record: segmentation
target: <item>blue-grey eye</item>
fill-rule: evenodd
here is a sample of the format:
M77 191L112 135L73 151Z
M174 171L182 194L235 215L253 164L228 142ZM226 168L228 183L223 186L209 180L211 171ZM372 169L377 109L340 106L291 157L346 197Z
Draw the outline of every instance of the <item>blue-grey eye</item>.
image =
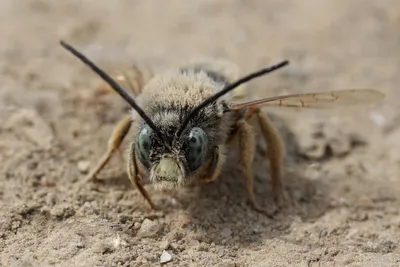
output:
M207 134L200 128L196 127L192 128L189 134L187 142L187 151L186 160L187 160L190 171L194 171L200 167L204 162L207 154L208 140Z
M141 163L145 166L149 166L148 162L150 150L152 142L152 133L153 131L146 123L137 136L135 145L136 147L136 154Z

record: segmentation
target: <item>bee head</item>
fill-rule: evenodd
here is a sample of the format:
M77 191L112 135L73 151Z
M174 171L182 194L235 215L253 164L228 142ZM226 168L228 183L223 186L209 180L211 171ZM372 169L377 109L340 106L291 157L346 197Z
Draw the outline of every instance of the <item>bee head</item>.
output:
M185 132L182 136L171 138L169 147L165 146L156 135L149 125L143 124L139 129L136 135L136 139L134 145L135 153L137 158L140 162L150 173L150 181L156 184L160 184L164 189L167 187L177 187L187 182L189 177L203 166L212 150L209 145L209 137L205 131L199 127L194 127Z

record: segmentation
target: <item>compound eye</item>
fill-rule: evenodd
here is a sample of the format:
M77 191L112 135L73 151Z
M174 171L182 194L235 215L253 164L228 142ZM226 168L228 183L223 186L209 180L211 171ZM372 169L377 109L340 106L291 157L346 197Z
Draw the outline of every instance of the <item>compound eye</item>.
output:
M135 142L136 150L136 154L143 165L147 167L149 166L149 161L148 163L149 158L150 150L152 143L152 136L153 130L146 124L139 133L136 138L136 144Z
M192 128L189 134L187 142L188 148L186 157L190 170L190 171L194 171L200 167L204 162L207 154L208 140L207 134L200 128L196 127Z

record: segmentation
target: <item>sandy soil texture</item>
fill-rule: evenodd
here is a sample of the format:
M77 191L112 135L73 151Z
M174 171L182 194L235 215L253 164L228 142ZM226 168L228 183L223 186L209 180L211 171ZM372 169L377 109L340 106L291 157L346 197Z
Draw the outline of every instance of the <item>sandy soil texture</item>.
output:
M400 129L397 125L400 121L400 0L306 0L258 1L254 0L150 1L97 1L1 0L0 8L0 266L160 266L161 259L167 261L164 266L364 266L400 267ZM98 77L59 46L60 38L68 41L102 66L124 66L133 62L145 62L159 70L197 56L219 56L237 62L245 73L284 59L292 61L290 66L270 76L250 82L249 98L281 94L372 87L387 92L384 104L371 108L344 108L328 111L301 111L270 109L276 124L284 136L287 146L284 183L289 204L272 219L252 211L245 204L245 191L239 169L228 164L218 182L185 188L175 199L157 193L151 185L145 185L155 201L163 207L161 211L149 212L146 202L130 184L125 171L125 164L117 154L100 176L101 181L89 183L79 190L75 186L93 166L104 151L114 125L127 111L127 105L115 94L92 99L94 89L100 82ZM256 180L255 189L257 201L264 207L272 206L269 179L264 155L266 147L260 142L254 164ZM232 150L233 164L237 154Z

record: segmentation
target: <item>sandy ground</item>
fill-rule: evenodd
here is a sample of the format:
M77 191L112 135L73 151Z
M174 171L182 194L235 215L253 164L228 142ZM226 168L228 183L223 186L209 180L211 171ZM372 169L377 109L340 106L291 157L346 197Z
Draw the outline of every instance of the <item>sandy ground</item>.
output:
M400 129L397 125L400 121L400 0L358 0L210 1L104 1L2 0L0 4L0 117L0 257L1 266L158 266L164 249L172 258L165 266L400 266ZM241 64L244 73L283 59L291 59L291 65L282 71L251 83L251 97L350 88L375 87L387 93L385 104L373 108L341 109L324 112L272 110L277 125L285 137L287 147L285 187L289 202L272 220L249 209L244 203L245 193L239 170L228 164L222 176L214 183L189 187L174 199L156 193L150 184L146 186L156 202L162 206L162 211L150 212L139 192L132 188L125 173L125 163L116 155L99 177L103 181L87 184L80 192L75 187L104 151L107 140L116 122L128 110L126 105L117 95L109 95L97 101L89 98L100 79L58 45L60 38L70 42L98 63L123 65L144 60L159 70L196 56L221 56ZM259 143L255 163L257 201L266 208L272 205L266 164L262 157L266 147Z

